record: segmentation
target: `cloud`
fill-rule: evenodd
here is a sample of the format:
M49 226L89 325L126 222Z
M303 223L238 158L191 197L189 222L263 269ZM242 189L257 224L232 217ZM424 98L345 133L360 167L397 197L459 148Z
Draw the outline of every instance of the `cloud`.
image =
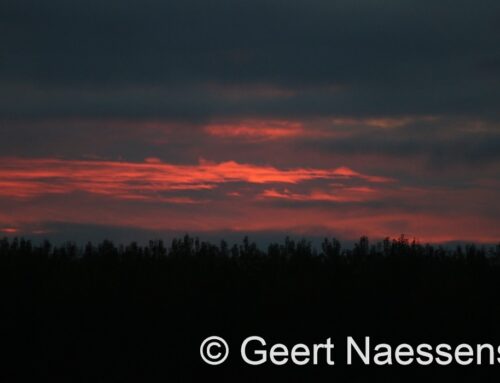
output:
M500 3L496 0L443 2L399 1L256 0L247 2L190 0L70 1L3 0L0 5L0 24L3 38L0 59L0 227L23 231L28 220L38 230L37 222L54 222L129 228L133 230L273 230L314 233L317 227L347 236L397 234L402 231L427 238L468 237L488 239L498 236L499 186L494 181L500 176L500 77L498 52Z
M373 199L380 198L375 189L367 187L343 187L336 190L314 190L308 193L294 193L287 189L280 191L273 189L266 189L260 194L260 198L267 199L267 198L301 202L331 202L335 203L358 202L368 201Z
M365 155L371 155L397 159L401 161L409 159L426 161L428 167L441 170L456 167L463 169L467 167L477 168L479 164L485 168L490 165L498 164L500 157L499 151L495 149L500 145L500 125L495 122L478 119L433 117L419 118L413 118L407 117L400 120L404 122L387 125L381 122L379 126L358 124L353 123L350 136L318 139L310 137L301 141L302 145L319 150L338 153L346 156Z
M0 229L0 233L11 235L13 235L19 233L19 230L17 228L11 227L1 227Z
M254 142L283 139L288 139L311 134L311 132L304 129L301 123L289 121L259 121L251 120L233 123L211 124L204 127L204 131L208 134L217 137L228 139L242 139Z
M195 165L182 165L177 171L195 170L196 182L200 182L196 174L215 173L215 188L204 190L143 191L147 199L125 199L121 195L136 194L135 185L126 174L134 173L141 179L152 172L164 179L172 176L160 166L176 166L171 164L127 163L84 161L75 164L71 161L53 159L41 165L34 159L17 162L10 159L11 165L16 165L20 190L26 182L40 181L37 193L19 198L14 195L0 195L0 227L17 229L16 235L72 239L102 239L114 227L121 227L120 241L151 236L162 237L170 233L207 233L219 238L225 237L225 233L233 233L232 237L261 232L314 236L336 236L343 239L354 239L364 234L377 238L405 233L425 241L472 240L484 242L497 242L500 233L497 224L499 210L494 201L499 189L497 184L477 184L474 188L435 187L409 188L397 182L371 183L357 177L337 177L334 168L329 178L304 178L303 168L298 173L301 179L295 183L289 182L234 181L234 169L246 171L244 164L231 165L229 174L222 163L202 163ZM182 196L207 201L195 204L162 202L162 196ZM44 186L47 182L67 185L67 191L59 193L45 193ZM286 170L252 165L267 173L276 171L280 178L289 171L294 172L299 169ZM106 182L114 184L109 189L118 194L96 192L95 184L107 188ZM94 179L88 175L97 173L103 176ZM6 169L6 163L2 163L1 169ZM46 173L39 172L41 166ZM245 174L239 178L248 179Z
M339 118L331 121L329 119L295 120L257 119L243 120L234 119L224 122L213 122L207 125L203 126L203 131L210 136L227 141L236 142L245 142L257 144L265 143L268 141L299 141L302 139L332 139L346 137L350 135L348 128L363 126L392 127L405 123L399 119L395 121L382 119L359 120L355 119L343 119Z
M371 1L273 0L258 0L237 5L228 0L205 1L199 0L159 2L155 0L139 1L73 1L71 6L60 0L48 2L7 0L2 2L0 17L5 38L2 47L0 79L1 89L0 115L4 118L93 117L159 117L189 120L258 115L277 118L338 115L345 116L388 116L435 114L485 116L498 119L499 84L500 78L496 69L499 56L492 48L499 44L498 22L499 3L492 0L480 1L462 0L449 4L424 4L416 0L375 3Z
M158 159L147 158L143 163L103 161L44 159L0 158L0 196L24 199L47 194L65 194L77 192L84 192L113 198L146 201L150 200L171 203L195 203L195 199L184 196L172 196L167 194L172 192L177 193L185 191L200 191L213 189L222 184L235 183L262 184L296 184L313 180L358 179L377 183L391 181L385 178L361 174L346 167L341 167L334 169L288 169L284 170L269 166L242 164L232 161L217 163L202 160L196 165L179 165L163 163Z

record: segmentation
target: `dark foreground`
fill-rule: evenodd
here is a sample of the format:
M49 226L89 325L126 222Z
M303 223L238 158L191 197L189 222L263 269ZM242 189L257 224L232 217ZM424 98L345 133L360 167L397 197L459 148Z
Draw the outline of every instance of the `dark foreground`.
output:
M316 253L307 242L287 241L262 252L249 242L230 248L225 243L215 246L187 238L175 241L167 248L157 241L146 247L135 246L117 247L108 242L79 248L71 244L56 249L48 245L34 246L23 240L0 240L0 350L0 381L7 382L28 378L32 381L71 382L262 382L409 381L485 381L500 375L500 364L461 366L457 364L421 366L415 363L408 366L364 366L359 358L352 366L345 365L345 337L352 336L361 343L366 335L375 343L401 344L490 343L496 348L500 343L500 250L469 247L452 251L409 243L405 238L371 246L363 238L353 250L343 251L337 241L326 241ZM239 352L240 343L250 335L259 335L270 344L323 343L329 337L335 344L335 367L321 362L319 366L248 366L242 362ZM218 335L226 339L231 349L228 360L221 366L211 367L202 362L199 350L201 342L209 335Z

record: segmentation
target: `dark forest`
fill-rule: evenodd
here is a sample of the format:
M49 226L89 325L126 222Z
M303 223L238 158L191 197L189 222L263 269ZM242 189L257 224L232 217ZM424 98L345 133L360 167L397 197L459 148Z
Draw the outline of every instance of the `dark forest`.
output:
M143 247L135 243L118 246L109 241L81 246L71 242L57 247L45 242L36 245L25 239L0 239L1 347L4 351L0 373L4 382L27 378L66 382L168 381L175 382L209 380L246 382L303 381L335 381L364 379L389 381L416 377L434 380L465 378L469 380L489 376L498 366L397 367L346 366L339 362L337 366L285 367L243 365L235 350L224 365L214 367L203 364L199 355L199 345L205 337L216 334L235 345L247 336L261 335L271 342L292 343L322 341L329 337L341 343L346 336L370 337L385 342L468 343L486 342L500 344L500 247L458 246L454 248L419 244L402 236L373 244L364 236L352 248L344 249L336 239L325 239L318 250L305 240L295 241L288 238L263 250L246 238L238 245L230 246L223 241L218 246L186 236L166 245L158 239Z

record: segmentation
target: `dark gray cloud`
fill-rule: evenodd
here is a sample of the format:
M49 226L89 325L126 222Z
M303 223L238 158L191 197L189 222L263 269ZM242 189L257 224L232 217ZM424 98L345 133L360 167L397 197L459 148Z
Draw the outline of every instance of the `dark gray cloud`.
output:
M478 171L484 170L477 167L497 166L500 159L500 125L494 122L486 123L479 121L463 119L433 119L429 121L416 121L397 128L374 128L358 127L352 130L352 134L347 137L326 139L309 139L303 140L297 145L333 153L348 155L376 155L391 158L405 159L419 157L425 161L429 168L435 170L441 177L443 169L457 167L462 171L472 168Z
M260 0L249 2L188 0L184 1L49 1L6 1L1 4L0 22L3 39L0 61L0 81L2 85L0 112L3 117L52 116L161 116L171 118L204 118L220 115L258 114L287 116L327 114L353 115L403 114L407 113L497 115L500 93L500 74L498 70L500 35L498 24L500 6L497 1L474 2L469 0L432 2L410 1L350 1ZM228 100L206 84L238 84L243 88L255 84L266 84L293 91L293 96L264 101L259 97L235 101Z

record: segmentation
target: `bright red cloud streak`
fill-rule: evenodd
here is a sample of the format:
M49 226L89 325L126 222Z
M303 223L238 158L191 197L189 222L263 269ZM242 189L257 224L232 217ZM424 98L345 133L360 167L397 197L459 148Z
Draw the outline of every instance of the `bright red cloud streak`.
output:
M332 169L321 169L305 168L282 170L274 167L239 163L232 161L214 163L202 160L198 165L177 165L162 163L155 159L148 158L144 163L105 161L90 161L74 160L2 158L0 162L0 196L15 198L29 198L47 194L65 194L78 191L118 198L140 200L155 200L176 203L190 203L195 201L188 197L167 197L162 193L216 189L218 185L236 182L252 184L269 184L273 183L296 184L307 181L322 179L327 180L353 178L375 183L390 182L387 178L365 175L344 167Z

